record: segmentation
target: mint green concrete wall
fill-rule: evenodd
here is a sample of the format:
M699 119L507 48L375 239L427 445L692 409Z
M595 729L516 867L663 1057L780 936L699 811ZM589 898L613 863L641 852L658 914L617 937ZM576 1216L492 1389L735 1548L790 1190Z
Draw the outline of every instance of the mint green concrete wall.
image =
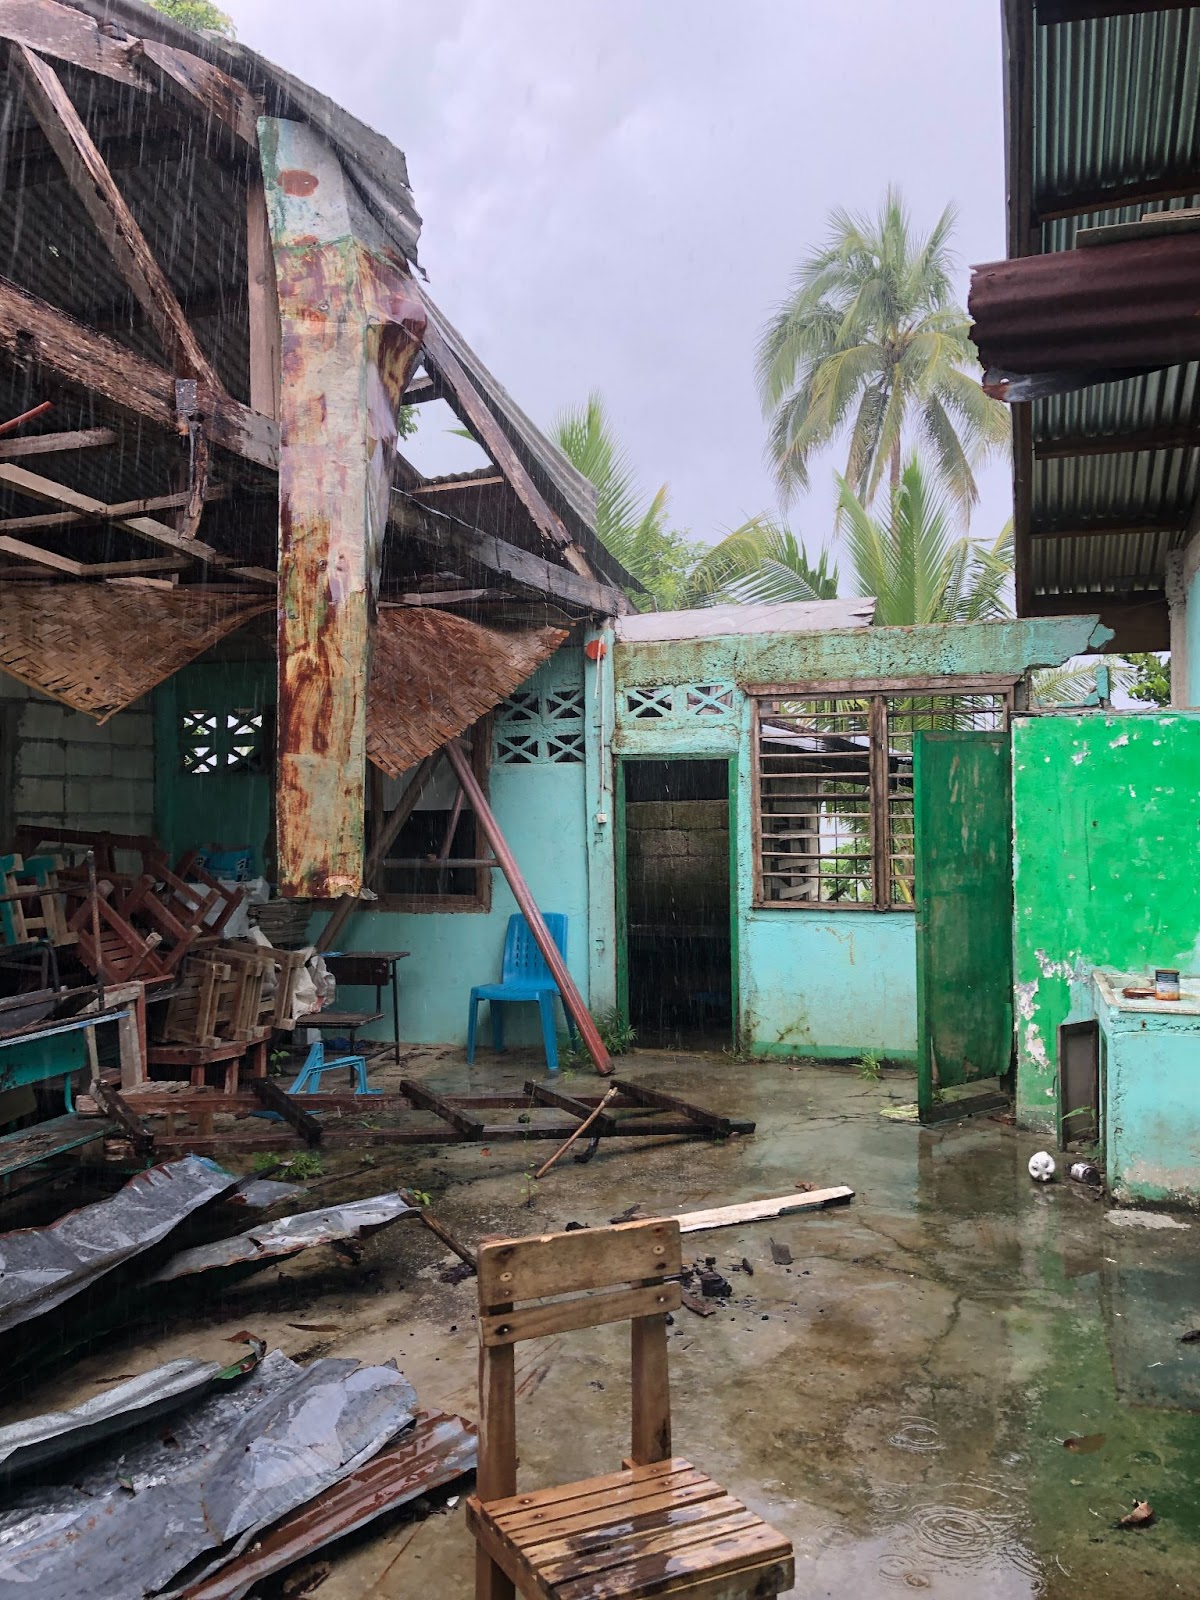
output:
M1160 964L1195 973L1200 967L1200 713L1111 714L1018 718L1013 735L1014 875L1014 973L1018 1063L1017 1108L1021 1125L1051 1134L1055 1130L1058 1106L1057 1031L1061 1024L1090 1016L1090 972L1097 965L1138 972Z
M1200 1017L1111 1008L1100 994L1096 996L1096 1012L1104 1040L1105 1117L1104 1128L1105 1170L1111 1192L1121 1202L1136 1203L1145 1201L1200 1206L1200 1095L1197 1083L1197 1065L1200 1060Z
M568 966L583 995L599 1010L612 1003L612 990L591 982L593 966L612 967L611 933L606 934L604 881L593 886L588 854L589 835L595 826L587 806L590 792L598 810L602 799L591 773L599 764L593 746L602 709L590 663L585 677L581 644L571 641L521 687L537 693L567 687L584 689L585 760L559 763L539 759L522 766L493 761L488 777L491 807L541 910L568 915ZM348 950L409 950L410 956L400 964L400 1027L402 1039L415 1043L465 1043L469 988L498 979L507 918L518 909L502 873L493 870L491 908L486 912L360 912L353 918L339 947ZM506 1008L506 1042L533 1045L540 1038L534 1006ZM343 987L337 1003L364 1008L374 1002L374 992ZM391 1037L390 1015L365 1036ZM489 1048L486 1006L481 1013L480 1050ZM314 917L311 934L315 938L326 917ZM607 902L612 903L611 867L607 878ZM592 947L597 939L602 947L597 959ZM601 835L612 826L600 823Z
M915 628L867 628L821 633L732 635L700 640L618 643L615 650L616 752L619 756L737 755L736 848L738 1032L741 1046L758 1055L852 1058L868 1051L895 1061L916 1061L916 929L911 911L835 911L828 908L766 909L753 907L754 844L750 698L746 690L766 684L1023 673L1029 666L1058 664L1110 636L1091 617ZM655 717L637 715L647 690L669 689ZM687 687L706 689L702 708Z

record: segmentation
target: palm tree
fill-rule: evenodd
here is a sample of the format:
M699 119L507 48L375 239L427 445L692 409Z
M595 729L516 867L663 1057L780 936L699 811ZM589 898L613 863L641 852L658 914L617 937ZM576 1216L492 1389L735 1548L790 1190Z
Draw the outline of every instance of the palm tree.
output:
M914 433L932 454L943 487L967 515L979 496L973 468L1009 437L1006 407L982 393L968 316L953 297L950 239L956 213L948 206L926 238L916 237L899 191L889 188L877 218L871 220L839 209L831 214L828 240L799 263L792 292L763 331L756 365L764 413L770 417L769 448L783 495L808 486L811 457L849 429L845 479L868 505L887 471L894 490L902 474L902 440Z
M668 488L663 483L647 503L643 501L629 459L616 439L601 396L593 390L583 406L564 410L553 423L552 436L560 449L596 489L596 523L599 540L624 567L643 584L655 604L664 610L679 605L687 572L695 562L698 549L684 535L668 526ZM634 594L635 604L646 599Z
M689 574L681 596L681 605L706 605L726 597L737 600L782 601L812 601L838 598L839 574L828 550L822 549L815 564L811 562L804 547L789 528L764 515L749 520L703 553Z
M915 455L905 467L884 515L874 515L846 479L839 477L839 515L857 594L877 598L877 622L895 625L982 620L1012 615L1007 592L1013 561L1011 521L989 546L953 532L948 496L931 488ZM693 604L722 594L734 600L757 602L806 601L837 596L838 575L825 548L814 561L792 531L760 518L731 533L702 558L691 579Z

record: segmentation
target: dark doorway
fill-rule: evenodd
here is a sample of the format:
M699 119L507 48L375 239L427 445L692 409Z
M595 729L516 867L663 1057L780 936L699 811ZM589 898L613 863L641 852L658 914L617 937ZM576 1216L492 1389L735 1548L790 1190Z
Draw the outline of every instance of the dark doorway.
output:
M729 761L708 759L628 760L622 762L624 791L625 942L629 1015L642 1044L680 1048L728 1045L732 1031Z

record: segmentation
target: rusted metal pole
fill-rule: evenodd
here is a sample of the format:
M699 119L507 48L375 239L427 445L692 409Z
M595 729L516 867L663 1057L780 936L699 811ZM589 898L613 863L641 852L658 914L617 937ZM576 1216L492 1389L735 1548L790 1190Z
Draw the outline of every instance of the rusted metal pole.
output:
M539 1180L554 1166L561 1157L602 1114L608 1105L620 1092L618 1086L614 1085L604 1095L596 1107L573 1131L566 1140L534 1174L534 1179Z
M565 1009L576 1025L599 1074L606 1076L612 1073L613 1067L595 1024L548 929L458 739L446 743L445 752L488 840L522 913L556 983Z
M0 435L8 434L27 422L44 414L53 407L54 401L46 401L0 424Z

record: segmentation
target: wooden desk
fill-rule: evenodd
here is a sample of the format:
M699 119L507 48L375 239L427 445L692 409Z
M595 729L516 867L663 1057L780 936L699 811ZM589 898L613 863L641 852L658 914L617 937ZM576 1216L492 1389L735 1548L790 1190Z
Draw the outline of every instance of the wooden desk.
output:
M410 954L406 951L355 951L326 953L325 959L328 969L338 985L374 988L376 1011L381 1006L383 988L391 986L392 995L394 1053L396 1062L401 1061L399 1029L398 988L398 963ZM308 1026L319 1025L309 1021Z

